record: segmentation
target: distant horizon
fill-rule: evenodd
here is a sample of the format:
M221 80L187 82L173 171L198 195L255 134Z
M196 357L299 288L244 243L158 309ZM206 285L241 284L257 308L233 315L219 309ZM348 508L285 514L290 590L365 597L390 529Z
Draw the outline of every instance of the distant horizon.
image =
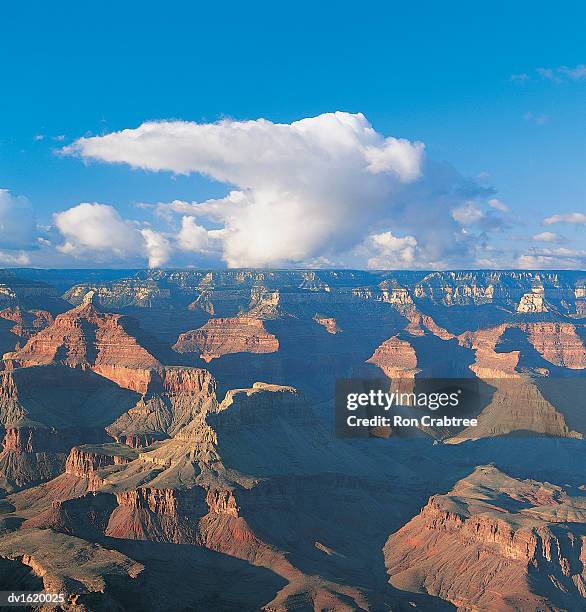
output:
M136 272L183 271L228 272L250 271L255 272L360 272L373 274L388 273L412 274L419 273L454 272L486 272L490 273L501 272L540 273L586 273L586 269L546 269L535 268L531 269L519 268L473 268L411 269L396 268L380 269L356 268L309 268L293 267L289 268L267 267L246 267L230 268L189 266L185 267L166 267L162 268L134 267L85 267L57 268L30 266L26 267L1 267L0 271L26 271L30 270L51 272L56 271L66 272L71 271Z

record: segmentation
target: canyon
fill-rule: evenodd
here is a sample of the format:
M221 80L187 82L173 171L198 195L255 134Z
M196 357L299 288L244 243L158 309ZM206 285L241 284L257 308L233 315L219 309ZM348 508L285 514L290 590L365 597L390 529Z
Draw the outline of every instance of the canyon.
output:
M514 271L376 272L345 270L215 270L59 271L22 269L0 272L0 344L3 350L0 372L0 584L3 589L55 589L67 593L62 610L321 610L336 611L365 610L578 610L586 606L586 482L586 347L586 275L580 272ZM476 427L423 428L407 438L392 430L365 440L335 437L335 382L342 379L379 380L389 388L414 391L430 379L463 379L477 384Z

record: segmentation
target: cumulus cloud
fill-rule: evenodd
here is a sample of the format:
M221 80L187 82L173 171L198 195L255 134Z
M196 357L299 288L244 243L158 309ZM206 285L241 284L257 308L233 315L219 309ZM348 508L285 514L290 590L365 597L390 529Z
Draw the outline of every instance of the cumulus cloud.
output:
M149 268L156 268L164 266L170 259L172 251L172 246L167 237L161 233L148 228L146 228L139 231L145 242L144 247L148 257L148 262Z
M325 168L343 164L356 165L373 174L393 172L403 181L414 180L419 174L423 145L392 137L384 138L373 129L363 115L336 112L287 124L276 124L263 119L242 122L227 120L212 124L178 121L146 122L139 127L96 137L82 138L64 149L65 153L76 153L88 158L102 161L126 163L134 167L150 170L168 170L179 174L202 173L220 181L237 185L244 188L266 187L268 171L271 176L268 182L285 181L296 184L311 162Z
M558 223L564 223L576 225L586 225L586 214L575 212L572 213L556 214L548 217L543 220L543 225L548 226Z
M64 255L76 258L109 263L117 260L141 262L146 257L150 268L161 267L170 261L174 248L170 236L149 227L141 227L135 222L124 219L114 207L99 203L81 203L67 210L54 215L55 226L65 241L57 247L57 251Z
M215 124L202 124L174 121L142 124L139 128L76 141L65 152L100 161L124 163L134 167L155 171L165 170L181 174L200 173L226 184L229 190L225 197L201 202L175 201L155 206L156 215L168 220L177 214L181 219L176 239L179 250L206 255L216 253L231 267L300 264L312 261L335 261L341 253L351 253L370 236L401 233L412 237L417 243L421 263L467 257L473 244L473 236L464 234L449 211L492 191L463 178L453 168L424 159L424 148L421 143L385 136L375 131L363 115L337 112L286 124L275 124L262 119L242 122L225 120ZM385 256L383 246L372 239L370 259ZM407 249L401 257L409 257Z
M413 236L397 237L390 231L379 234L374 234L368 237L366 244L376 253L367 260L368 267L372 269L405 268L411 267L415 264L417 241Z
M179 246L182 250L196 253L209 254L215 252L219 253L221 249L220 240L225 231L221 230L208 230L197 223L194 217L190 216L183 216L181 223L181 228L177 236Z
M13 196L8 189L0 189L0 249L13 250L29 250L37 248L39 233L33 209L28 200L21 196Z
M462 205L452 210L452 217L458 224L464 228L470 228L474 226L479 230L485 234L492 232L499 231L505 228L506 224L505 219L496 212L495 209L501 212L508 211L508 208L498 200L494 199L490 199L487 203L492 210L484 210L475 203L469 201Z
M462 176L452 167L425 157L423 144L383 135L375 130L363 115L338 112L281 125L262 119L251 121L224 120L210 125L179 121L147 122L137 128L77 140L63 152L102 162L123 164L153 172L166 171L176 174L201 174L225 185L225 196L203 201L174 201L137 205L142 210L152 212L157 223L167 224L165 232L141 228L119 217L114 210L80 214L92 217L91 230L80 235L76 229L57 224L66 241L61 248L75 254L93 250L147 254L150 266L164 266L169 260L214 265L222 261L230 267L301 266L341 266L381 268L436 268L482 266L505 259L492 248L493 232L503 232L514 220L507 205L497 198L494 188ZM571 259L571 255L530 252L521 255L511 250L506 261L521 264L521 256ZM539 237L534 242L556 242Z
M155 171L166 170L181 174L200 173L234 187L227 197L194 205L176 202L169 207L175 212L184 212L186 217L198 216L221 224L222 234L203 235L207 225L184 219L178 239L181 249L209 251L211 242L222 241L222 256L229 266L261 266L303 261L352 247L362 240L376 219L391 213L393 204L406 186L418 180L422 172L424 147L421 143L383 136L374 130L362 114L332 113L287 124L276 124L262 119L242 122L226 120L213 124L200 124L175 121L142 124L139 128L91 138L82 138L65 150L84 157L109 162L124 162L131 166Z
M462 206L457 208L452 211L452 216L460 225L465 226L473 225L483 219L485 215L481 209L477 207L474 203L469 202Z
M392 195L380 208L372 210L373 200L367 199L360 202L360 207L350 220L336 217L336 201L326 200L329 216L320 228L312 228L301 218L291 219L285 224L291 231L299 230L299 245L281 244L281 235L273 233L274 225L255 216L257 210L251 210L245 192L232 190L225 198L196 202L174 201L155 205L156 215L167 220L171 214L181 215L181 230L178 235L180 248L194 253L222 255L233 266L246 264L233 263L226 255L233 254L242 237L242 248L248 248L248 241L254 241L257 252L262 252L264 261L275 263L292 262L305 267L323 267L327 261L334 265L347 265L364 267L369 259L379 256L370 237L389 227L418 237L417 257L413 260L414 267L448 266L450 261L460 261L468 255L473 262L474 234L465 235L450 214L450 205L466 201L471 197L485 197L487 191L462 177L450 167L427 160L422 166L422 177ZM316 251L308 254L302 239L304 233L313 230L327 232L328 240ZM207 230L202 223L188 220L189 216L223 225L222 229ZM339 228L347 229L351 239L345 242L340 240ZM492 217L487 215L484 223L488 226L492 225ZM275 254L280 252L282 259L274 260ZM288 212L285 208L281 213L286 219Z
M135 224L122 218L116 209L108 205L96 203L82 203L63 212L54 214L54 221L57 228L66 241L57 248L60 252L77 257L84 257L94 253L102 256L107 255L116 258L123 258L136 256L143 253L145 246L144 239Z

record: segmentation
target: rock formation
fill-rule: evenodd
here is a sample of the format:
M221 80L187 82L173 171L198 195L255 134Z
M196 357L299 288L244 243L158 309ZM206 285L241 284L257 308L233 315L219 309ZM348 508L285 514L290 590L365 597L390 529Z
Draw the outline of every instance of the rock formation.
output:
M21 349L4 355L4 360L8 368L59 363L73 368L90 369L124 387L137 390L144 385L144 380L135 381L137 371L160 366L158 360L139 344L132 334L136 326L132 320L121 315L99 312L89 299L80 305L56 317L53 323L30 338Z
M102 605L120 610L120 603L111 594L109 584L118 579L126 580L130 582L136 579L144 569L143 565L114 550L109 550L99 545L87 542L82 539L47 530L29 529L15 534L8 534L0 540L0 558L16 561L24 566L28 566L42 581L42 590L49 593L65 593L68 597L63 607L74 609L91 609L95 596L99 594ZM70 590L75 584L75 594ZM63 556L63 551L69 552Z
M586 605L586 575L582 564L586 539L575 525L586 519L586 504L583 498L570 497L562 488L545 483L511 478L494 467L481 466L457 484L447 495L433 495L419 515L389 537L384 547L385 563L392 585L402 590L417 592L423 591L451 602L460 609L521 610L579 610Z
M522 296L517 308L517 312L522 313L541 313L548 312L548 307L544 299L544 292L543 287L537 287L526 293Z
M382 343L368 360L368 362L378 366L389 379L402 378L413 379L418 371L417 366L417 356L415 351L408 341L402 340L396 335Z
M244 316L242 317L211 319L201 328L181 334L173 347L178 353L198 352L204 361L209 362L226 354L247 352L248 353L269 353L277 351L279 347L279 342L275 336L266 331L262 320Z
M107 427L107 431L118 441L134 447L148 446L157 440L168 438L190 423L195 416L209 409L216 404L215 381L210 373L202 369L183 367L165 367L147 371L148 379L136 404Z
M325 328L327 332L334 335L342 331L338 326L335 317L326 317L318 315L314 315L314 319L317 323Z
M575 370L586 369L586 347L577 332L576 324L545 322L543 323L529 323L519 326L528 333L529 340L535 349L542 355L544 359L558 366Z

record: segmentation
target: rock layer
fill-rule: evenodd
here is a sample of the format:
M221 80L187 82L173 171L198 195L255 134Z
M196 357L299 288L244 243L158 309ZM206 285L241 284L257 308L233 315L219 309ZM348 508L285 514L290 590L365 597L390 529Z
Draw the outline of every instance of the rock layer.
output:
M235 353L269 353L276 352L279 348L279 343L276 337L265 330L262 320L249 317L227 318L211 319L201 328L181 334L173 348L180 353L198 352L204 361L209 362L226 354Z
M573 530L573 523L582 521L586 515L586 505L583 498L571 498L559 487L533 481L523 481L511 478L494 467L478 467L471 475L458 483L449 494L432 496L420 514L388 538L384 548L385 562L392 584L401 590L424 591L452 602L460 609L488 609L501 611L555 609L581 610L586 604L586 577L582 563L586 538Z

